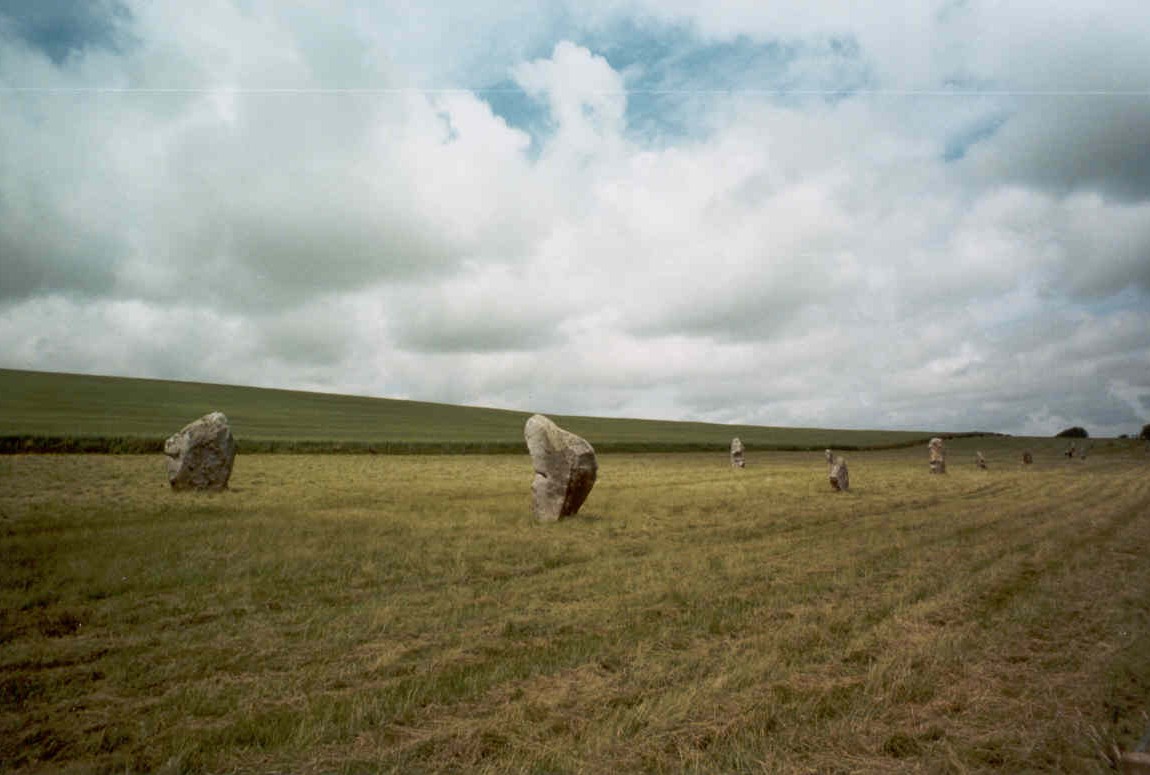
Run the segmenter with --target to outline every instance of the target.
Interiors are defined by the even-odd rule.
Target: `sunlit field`
[[[240,455],[228,493],[174,494],[167,487],[162,456],[9,456],[0,458],[0,769],[16,772],[893,772],[1111,772],[1114,748],[1131,748],[1145,730],[1150,688],[1150,458],[1136,442],[1096,442],[1087,462],[1065,460],[1053,440],[1036,448],[1035,466],[1017,462],[1023,439],[977,440],[991,470],[974,468],[975,439],[952,443],[947,476],[929,475],[925,448],[849,454],[851,491],[831,493],[821,453],[749,452],[746,470],[731,470],[724,454],[601,455],[598,483],[577,518],[539,526],[531,518],[528,456]]]

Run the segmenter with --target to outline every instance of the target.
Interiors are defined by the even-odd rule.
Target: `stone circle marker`
[[[732,467],[741,468],[745,468],[745,454],[744,445],[737,436],[731,441],[730,454],[730,459]]]
[[[845,459],[841,456],[834,455],[831,449],[826,449],[825,453],[828,466],[828,477],[830,485],[834,491],[847,491],[849,488],[849,473]]]
[[[535,473],[532,488],[534,517],[541,522],[553,522],[576,513],[590,492],[597,478],[597,460],[592,446],[584,439],[561,428],[547,417],[537,414],[529,418],[525,426],[524,435]]]
[[[170,485],[173,490],[222,490],[227,488],[236,452],[236,445],[225,415],[217,411],[208,414],[190,423],[166,440],[164,450],[167,460],[167,472]]]
[[[930,439],[929,446],[929,454],[930,470],[932,474],[941,474],[946,473],[945,456],[944,444],[942,438],[937,437]]]

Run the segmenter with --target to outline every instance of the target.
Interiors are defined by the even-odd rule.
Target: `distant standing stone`
[[[545,416],[535,414],[526,422],[524,434],[535,472],[532,487],[534,517],[541,522],[551,522],[576,514],[593,487],[597,476],[597,460],[592,446],[583,438],[562,429]]]
[[[932,474],[939,474],[946,473],[945,456],[944,444],[942,438],[937,437],[930,439],[929,446],[929,452],[930,470]]]
[[[976,451],[976,466],[980,469],[987,470],[987,464],[985,459],[981,451]]]
[[[236,452],[236,445],[230,430],[226,416],[220,412],[212,412],[187,425],[167,440],[164,449],[167,459],[167,469],[169,482],[173,490],[222,490],[227,488]]]
[[[730,458],[732,467],[741,468],[745,467],[744,445],[737,436],[731,441],[730,454]]]
[[[1033,457],[1030,451],[1027,450],[1022,453],[1022,463],[1028,465],[1033,463]]]
[[[825,453],[828,466],[828,474],[829,482],[833,490],[838,491],[847,491],[849,488],[849,473],[845,459],[841,456],[834,455],[831,449],[827,449]]]

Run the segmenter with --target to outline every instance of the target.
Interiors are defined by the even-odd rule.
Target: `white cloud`
[[[1074,423],[1098,433],[1129,431],[1147,405],[1150,198],[1138,165],[1145,148],[1142,109],[1111,101],[875,95],[778,99],[745,93],[688,94],[670,108],[685,132],[635,133],[632,84],[646,72],[687,88],[706,83],[706,54],[727,45],[768,47],[786,84],[823,90],[843,76],[877,89],[944,89],[949,78],[990,88],[1054,89],[1078,63],[1081,88],[1145,82],[1145,60],[1131,53],[1143,16],[1121,6],[1099,23],[1061,11],[1041,24],[987,3],[908,5],[896,25],[889,4],[845,16],[816,5],[788,9],[760,4],[594,3],[581,23],[557,32],[572,11],[556,5],[519,23],[501,4],[437,7],[389,17],[386,9],[349,2],[336,9],[218,1],[195,7],[133,4],[128,45],[88,49],[60,64],[11,32],[0,38],[0,86],[190,88],[189,92],[0,92],[0,365],[221,381],[494,405],[544,411],[818,426],[1053,432]],[[550,118],[534,136],[493,110],[493,94],[404,88],[501,81],[517,83]],[[580,33],[606,41],[614,51],[674,29],[678,46],[698,46],[619,72],[605,53],[582,45]],[[330,91],[366,85],[374,92]]]

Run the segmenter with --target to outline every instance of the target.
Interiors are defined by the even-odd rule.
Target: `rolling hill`
[[[140,452],[160,450],[163,440],[188,422],[216,409],[227,415],[242,450],[253,451],[497,452],[523,450],[522,428],[530,412],[380,398],[189,382],[0,369],[0,451],[103,451]],[[599,451],[635,451],[725,449],[733,436],[739,436],[750,449],[859,449],[917,443],[932,434],[928,431],[839,430],[551,415],[560,425],[591,440]]]

